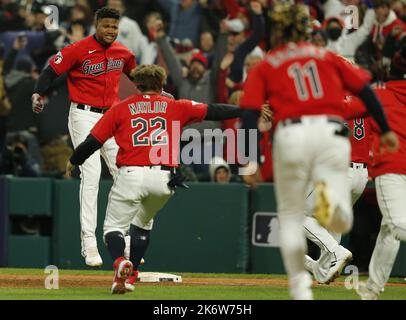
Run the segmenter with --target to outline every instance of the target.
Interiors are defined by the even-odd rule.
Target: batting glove
[[[44,97],[43,97],[36,93],[34,93],[31,98],[32,102],[32,108],[33,112],[38,114],[39,113],[43,111],[44,107]]]

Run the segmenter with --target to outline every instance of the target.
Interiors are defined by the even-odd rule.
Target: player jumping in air
[[[118,34],[119,15],[118,11],[104,7],[96,12],[95,21],[96,33],[81,40],[67,46],[50,59],[49,66],[42,71],[32,97],[33,112],[40,113],[44,107],[44,97],[54,81],[64,73],[68,73],[68,84],[70,107],[68,126],[72,142],[75,148],[85,140],[91,129],[111,106],[119,100],[119,84],[122,73],[129,75],[136,65],[134,56],[126,47],[115,41]],[[95,267],[102,265],[102,260],[98,252],[95,232],[97,224],[97,200],[101,170],[101,162],[100,155],[103,157],[114,179],[118,173],[115,163],[118,147],[113,137],[107,141],[100,150],[95,153],[85,162],[80,167],[81,179],[79,199],[80,203],[81,251],[87,265]]]

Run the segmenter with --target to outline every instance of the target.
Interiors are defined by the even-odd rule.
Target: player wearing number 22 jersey
[[[181,129],[187,124],[204,120],[223,120],[240,116],[243,112],[235,106],[216,104],[202,104],[187,100],[176,100],[161,96],[162,87],[166,77],[164,69],[155,65],[142,65],[136,68],[133,78],[141,94],[134,95],[112,107],[93,128],[84,142],[77,147],[68,164],[68,171],[72,169],[72,165],[79,165],[113,136],[119,147],[116,161],[119,173],[110,192],[104,227],[105,241],[113,259],[116,275],[112,288],[112,293],[121,293],[134,290],[133,284],[137,278],[137,268],[148,247],[153,218],[169,199],[174,192],[174,187],[183,185],[182,178],[177,170]],[[130,223],[136,228],[131,232],[130,261],[124,259],[124,236],[130,228]],[[135,273],[131,274],[133,268]]]
[[[120,148],[117,157],[117,166],[139,166],[162,165],[174,167],[178,164],[179,145],[181,129],[187,124],[201,121],[205,118],[207,111],[207,105],[198,103],[188,100],[175,100],[163,97],[159,95],[135,95],[122,102],[108,112],[95,126],[90,132],[100,143],[104,143],[110,137],[115,136],[116,141]]]

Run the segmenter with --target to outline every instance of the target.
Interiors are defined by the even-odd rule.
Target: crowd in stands
[[[272,30],[267,14],[273,0],[85,0],[0,0],[0,147],[2,151],[0,173],[31,176],[62,173],[67,159],[72,151],[68,136],[67,119],[69,104],[65,77],[61,77],[53,87],[44,113],[37,115],[31,111],[31,95],[40,70],[46,66],[48,59],[63,47],[94,33],[93,14],[99,8],[106,5],[119,10],[123,16],[120,21],[118,40],[134,52],[139,64],[159,64],[167,70],[170,77],[165,89],[177,98],[184,98],[206,103],[220,102],[238,104],[244,82],[250,70],[270,49]],[[357,63],[370,71],[375,82],[384,81],[390,67],[406,68],[406,58],[399,53],[400,44],[406,40],[406,0],[303,0],[309,9],[312,21],[311,40],[316,45],[325,47]],[[244,128],[249,121],[258,121],[248,116],[239,120],[219,122],[208,121],[189,127],[198,130],[200,139],[191,138],[182,143],[193,143],[205,150],[212,151],[213,157],[208,165],[183,165],[182,169],[190,181],[212,181],[220,183],[240,182],[247,178],[237,176],[236,154],[224,152],[230,139],[225,140],[223,150],[215,150],[213,142],[216,138],[205,139],[205,129],[228,129],[235,132],[239,128]],[[256,175],[263,181],[272,182],[270,123],[259,122],[258,160],[261,166]],[[59,28],[46,29],[45,22],[50,12],[50,5],[57,6],[59,14]]]

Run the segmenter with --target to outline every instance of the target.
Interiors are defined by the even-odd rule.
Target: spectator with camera
[[[35,86],[36,77],[34,64],[26,57],[17,60],[15,69],[13,66],[19,51],[23,49],[27,44],[27,39],[22,36],[14,39],[13,47],[10,51],[5,60],[5,67],[3,71],[4,77],[4,86],[10,101],[11,107],[6,120],[7,135],[23,131],[30,154],[35,158],[37,163],[41,163],[42,160],[37,139],[38,134],[39,120],[38,116],[31,112],[31,96]]]
[[[39,165],[33,158],[30,154],[28,150],[28,141],[24,135],[24,134],[17,133],[8,136],[6,147],[2,153],[2,157],[0,163],[0,174],[7,175],[13,175],[19,177],[37,177],[40,172]]]

